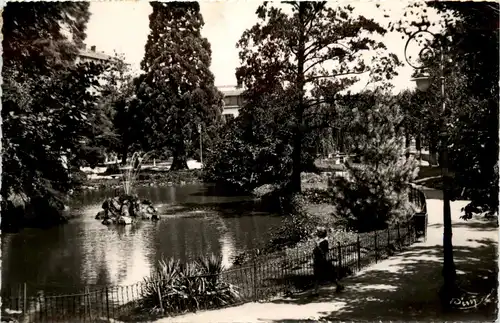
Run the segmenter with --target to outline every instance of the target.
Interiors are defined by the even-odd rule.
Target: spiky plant
[[[197,264],[201,274],[204,278],[205,283],[203,297],[203,303],[207,304],[211,307],[219,307],[235,303],[239,298],[239,294],[234,285],[223,281],[220,276],[224,270],[224,267],[222,263],[222,256],[217,256],[212,253],[209,257],[198,257]]]
[[[187,263],[182,265],[179,274],[179,278],[180,282],[179,287],[179,292],[181,297],[185,304],[186,309],[192,311],[197,311],[200,307],[199,297],[204,291],[204,287],[205,283],[203,277],[200,277],[200,272],[198,268],[195,263]]]
[[[199,257],[196,262],[203,275],[211,276],[213,275],[214,276],[218,275],[225,269],[222,263],[222,256],[220,255],[211,254],[210,256],[206,257]]]
[[[145,278],[145,285],[143,297],[139,303],[140,308],[155,313],[180,313],[188,311],[195,311],[201,308],[215,308],[235,303],[239,299],[239,295],[234,286],[223,281],[220,277],[223,270],[222,257],[212,255],[209,257],[203,257],[192,263],[182,264],[171,259],[167,261],[161,260],[158,264],[158,268],[149,277]]]
[[[150,276],[144,278],[144,282],[143,297],[140,302],[140,307],[149,309],[149,312],[156,313],[168,311],[169,312],[178,310],[178,303],[170,301],[173,295],[177,293],[176,289],[178,285],[179,275],[179,262],[172,259],[167,260],[169,261],[161,260],[159,262],[158,268],[152,272]]]

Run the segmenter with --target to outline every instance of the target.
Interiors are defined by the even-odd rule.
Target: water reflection
[[[226,268],[230,268],[232,264],[232,260],[234,259],[235,251],[236,253],[234,242],[229,231],[228,231],[220,237],[219,242],[221,246],[222,263],[225,269]]]
[[[93,217],[101,209],[102,200],[111,192],[86,192],[72,202],[72,211],[76,217],[67,225],[46,230],[26,229],[19,233],[2,235],[2,289],[14,287],[25,282],[28,284],[28,294],[33,294],[38,289],[43,289],[48,293],[72,292],[89,285],[105,285],[110,284],[123,285],[132,284],[142,280],[162,257],[178,259],[182,261],[193,260],[200,256],[212,253],[222,255],[224,266],[229,267],[238,251],[253,249],[269,238],[269,229],[280,222],[280,218],[269,215],[249,215],[240,210],[228,217],[226,212],[220,212],[217,208],[223,210],[226,204],[232,209],[242,201],[249,199],[245,197],[216,196],[210,187],[192,185],[180,187],[142,188],[139,192],[140,196],[151,199],[155,204],[162,204],[162,210],[166,211],[176,205],[184,206],[201,205],[210,206],[212,212],[189,212],[185,211],[166,217],[158,223],[144,222],[129,226],[105,226]]]

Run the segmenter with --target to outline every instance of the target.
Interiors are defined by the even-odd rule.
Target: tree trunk
[[[187,158],[184,143],[180,143],[174,150],[173,155],[173,161],[170,170],[175,170],[173,171],[180,170],[186,170],[188,169],[187,162]]]
[[[418,152],[420,164],[421,166],[422,158],[422,141],[421,143],[422,138],[420,132],[417,136],[416,141],[416,149]]]
[[[293,194],[301,192],[301,177],[302,163],[301,159],[302,155],[302,141],[304,102],[304,87],[305,83],[304,76],[305,50],[305,29],[303,17],[305,13],[305,8],[304,3],[300,2],[299,7],[300,31],[297,55],[297,88],[299,101],[296,106],[295,111],[295,121],[293,137],[292,168],[292,173],[289,185],[289,193]]]
[[[344,134],[341,128],[340,130],[339,128],[338,133],[338,152],[342,154],[346,153],[345,152],[345,141]]]
[[[292,172],[290,186],[290,193],[297,193],[301,192],[301,176],[302,164],[301,160],[302,150],[302,137],[297,125],[294,135],[293,140],[293,146],[294,148],[292,154],[292,161],[293,165],[292,168]]]
[[[124,165],[126,165],[127,161],[128,151],[128,144],[124,143],[123,144],[121,160],[121,164]]]
[[[188,168],[187,163],[187,159],[185,155],[181,156],[182,155],[174,155],[172,164],[170,170],[176,171],[177,170],[187,170]]]
[[[416,138],[416,150],[419,151],[420,151],[422,147],[421,146],[421,134],[418,134]]]
[[[410,154],[411,138],[410,134],[408,133],[406,133],[405,138],[405,144],[406,152],[405,154],[406,158],[409,158]]]

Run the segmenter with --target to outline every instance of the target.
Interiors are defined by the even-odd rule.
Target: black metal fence
[[[89,289],[70,295],[40,295],[33,297],[27,296],[26,284],[14,291],[2,289],[2,316],[10,316],[22,318],[24,322],[108,322],[114,320],[146,322],[154,318],[149,312],[137,313],[138,300],[144,296],[146,283],[142,282],[130,286],[118,286]],[[219,279],[233,285],[239,293],[239,300],[226,306],[252,301],[267,300],[274,297],[303,291],[311,287],[314,282],[312,250],[287,249],[273,254],[258,257],[244,265],[231,268],[220,275]],[[411,221],[403,225],[398,225],[385,230],[359,234],[355,243],[331,245],[329,253],[330,258],[341,277],[354,273],[367,266],[388,257],[416,240],[415,224]],[[213,304],[200,302],[194,309],[214,308]],[[166,315],[181,314],[174,310],[167,310]]]

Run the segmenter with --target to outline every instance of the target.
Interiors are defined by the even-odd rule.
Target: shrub
[[[279,143],[269,142],[259,145],[245,142],[238,138],[230,138],[221,140],[214,151],[207,156],[206,160],[204,176],[207,181],[229,186],[237,190],[244,192],[250,192],[255,188],[264,184],[275,183],[281,183],[287,177],[290,167],[287,148]]]
[[[166,173],[162,173],[162,180],[167,181],[175,183],[179,183],[183,181],[185,182],[198,181],[202,178],[202,171],[198,169],[191,169],[193,170],[188,170],[170,171],[170,170]]]
[[[155,313],[180,313],[188,311],[194,311],[204,308],[215,308],[235,303],[239,300],[239,295],[234,286],[226,282],[220,277],[223,270],[222,258],[213,255],[210,257],[201,258],[194,262],[185,264],[180,263],[171,259],[167,261],[161,260],[156,271],[152,273],[149,277],[145,278],[145,285],[143,297],[139,302],[139,306],[142,310],[146,310]]]
[[[306,200],[310,203],[316,204],[331,203],[332,199],[332,192],[329,190],[313,188],[314,189],[308,189],[303,192],[303,195]]]
[[[120,174],[121,172],[120,168],[118,164],[112,164],[108,166],[106,170],[103,174],[105,175],[116,174]]]
[[[283,102],[273,102],[274,98],[260,96],[257,102],[249,103],[240,110],[240,115],[232,122],[226,125],[221,131],[213,146],[206,154],[204,169],[205,181],[222,184],[247,193],[264,184],[282,185],[288,182],[292,169],[292,147],[291,134],[287,125],[289,121],[289,115],[283,107],[279,105]],[[316,172],[313,150],[315,142],[311,136],[303,136],[301,166],[303,171]]]
[[[271,239],[269,243],[266,247],[266,252],[270,252],[281,249],[285,247],[293,247],[298,243],[311,237],[317,227],[321,222],[319,218],[312,215],[306,211],[305,206],[307,202],[302,194],[296,194],[283,200],[283,205],[282,207],[286,214],[280,226],[273,230]]]
[[[78,169],[74,170],[72,170],[71,177],[72,182],[77,188],[81,185],[87,181],[87,177],[88,177],[86,173]]]
[[[356,153],[362,161],[362,165],[357,165],[350,161],[346,162],[347,178],[341,177],[334,178],[333,193],[333,202],[337,210],[337,215],[343,218],[343,223],[349,229],[360,232],[384,229],[391,223],[405,220],[414,211],[409,201],[407,184],[413,181],[418,172],[416,161],[412,158],[404,158],[405,149],[398,126],[401,122],[402,116],[398,107],[393,105],[377,103],[373,106],[365,106],[357,111],[357,116],[354,122],[354,126],[357,130],[356,135],[358,136]],[[372,104],[368,101],[361,100],[358,104]]]

